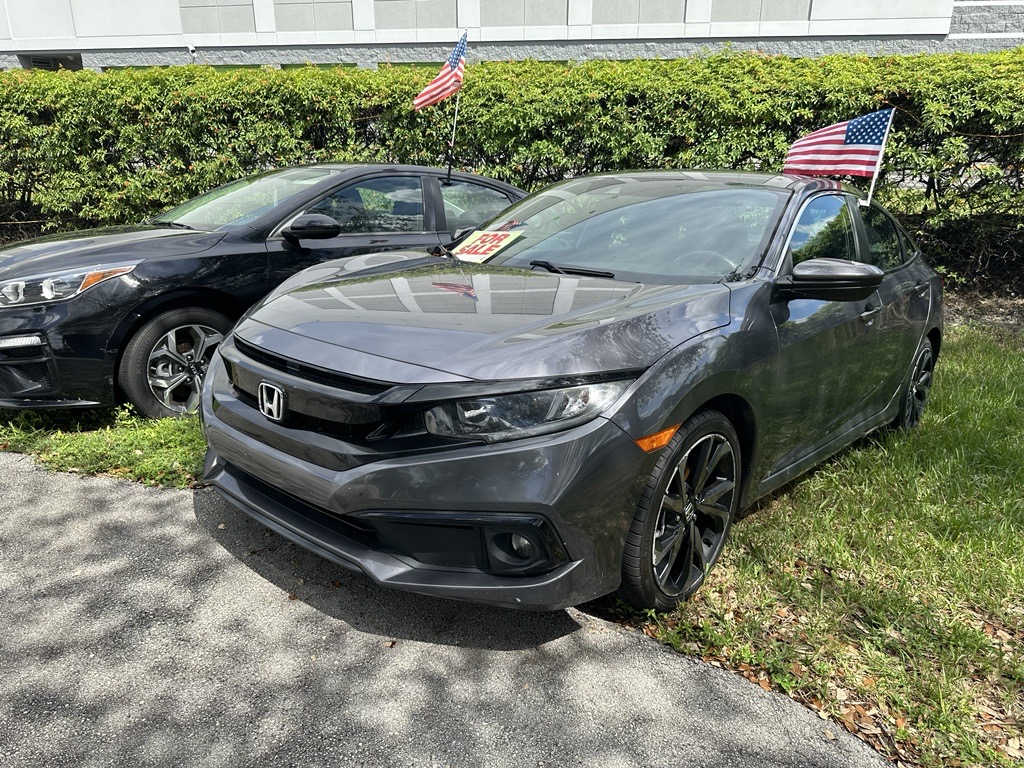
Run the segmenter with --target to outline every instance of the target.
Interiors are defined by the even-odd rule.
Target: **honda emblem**
[[[261,412],[267,419],[276,422],[281,422],[286,414],[286,394],[284,390],[277,386],[268,382],[260,382],[258,389],[258,405]]]

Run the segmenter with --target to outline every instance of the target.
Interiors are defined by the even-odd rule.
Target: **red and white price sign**
[[[499,232],[477,231],[472,234],[454,250],[453,254],[461,260],[480,263],[491,257],[504,248],[520,236],[521,232]]]

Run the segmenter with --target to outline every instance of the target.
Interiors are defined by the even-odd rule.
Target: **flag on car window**
[[[867,115],[819,129],[795,141],[790,148],[782,172],[819,176],[832,175],[874,176],[880,163],[893,113],[893,108],[888,108]]]
[[[416,111],[435,104],[459,91],[464,78],[465,60],[467,45],[467,34],[464,33],[450,55],[442,66],[438,75],[413,99],[413,106]]]

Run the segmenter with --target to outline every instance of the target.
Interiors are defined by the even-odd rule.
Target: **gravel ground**
[[[764,691],[741,678],[664,649],[646,638],[575,610],[533,615],[388,591],[293,546],[222,502],[213,492],[154,490],[132,483],[44,472],[27,457],[0,453],[0,582],[4,587],[0,607],[0,767],[32,766],[555,766],[764,766],[853,768],[888,765],[861,742],[784,697]]]

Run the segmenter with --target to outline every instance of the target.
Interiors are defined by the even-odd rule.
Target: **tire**
[[[915,428],[920,422],[924,412],[928,396],[932,385],[935,359],[931,341],[925,337],[913,361],[907,382],[901,394],[899,412],[891,426],[898,430],[909,430]]]
[[[226,316],[208,309],[193,307],[167,311],[151,319],[132,336],[125,349],[118,372],[118,381],[127,399],[140,413],[151,418],[174,417],[197,409],[206,369],[217,346],[234,323]]]
[[[709,410],[697,413],[683,424],[664,451],[647,482],[626,539],[623,556],[620,597],[638,609],[671,610],[697,590],[718,558],[739,506],[742,464],[738,438],[732,423],[718,411]]]

